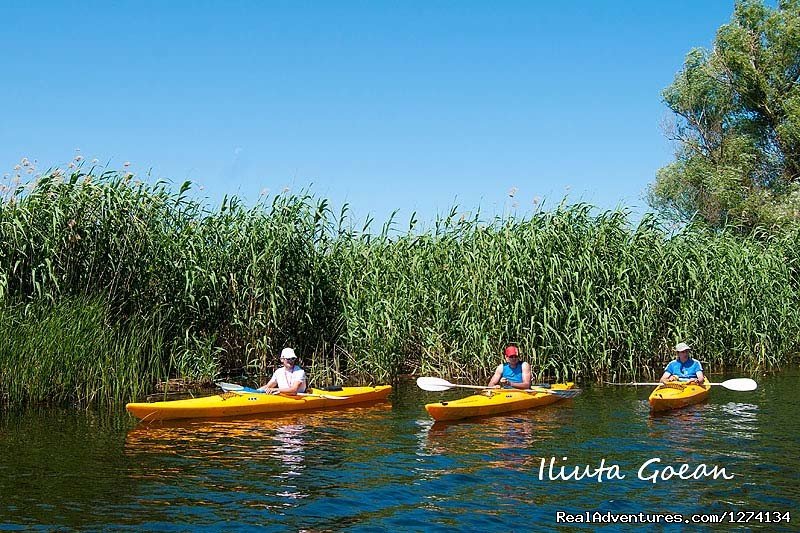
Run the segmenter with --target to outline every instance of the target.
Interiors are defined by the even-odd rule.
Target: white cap
[[[291,348],[287,347],[282,350],[280,357],[282,359],[294,359],[297,357],[293,349]]]
[[[676,345],[674,349],[677,352],[688,351],[690,350],[690,346],[685,343],[681,342]]]

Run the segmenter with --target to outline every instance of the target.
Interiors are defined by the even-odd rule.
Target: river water
[[[63,409],[36,409],[0,414],[0,530],[54,529],[184,531],[208,530],[346,531],[563,531],[595,528],[597,524],[557,523],[558,515],[622,520],[622,514],[675,513],[691,519],[691,514],[710,513],[750,522],[718,525],[712,529],[798,530],[800,495],[798,371],[761,377],[755,392],[732,392],[716,386],[706,403],[657,416],[650,415],[646,399],[650,388],[587,386],[579,397],[539,409],[447,424],[432,423],[422,404],[469,395],[470,391],[422,392],[411,382],[397,383],[389,402],[340,410],[311,412],[285,416],[176,422],[139,425],[121,409],[102,413]],[[683,464],[724,468],[726,478],[650,480],[656,472]],[[618,475],[553,481],[546,466],[540,480],[540,466],[553,460],[553,473],[617,465]],[[654,529],[685,530],[662,523]],[[659,457],[640,473],[641,465]],[[712,376],[716,381],[735,376]],[[612,529],[635,528],[617,524]]]

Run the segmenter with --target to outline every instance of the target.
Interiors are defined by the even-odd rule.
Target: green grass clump
[[[142,394],[148,382],[164,379],[169,373],[169,368],[164,365],[163,340],[160,325],[143,319],[126,325],[117,322],[110,312],[110,306],[101,301],[69,298],[55,305],[44,304],[0,308],[0,379],[3,384],[2,390],[7,400],[17,404],[45,402],[115,403]]]

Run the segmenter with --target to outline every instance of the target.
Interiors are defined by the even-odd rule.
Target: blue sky
[[[662,129],[670,115],[659,94],[671,82],[691,47],[711,45],[717,27],[730,20],[734,1],[606,2],[461,1],[353,2],[254,1],[198,2],[35,2],[7,0],[0,4],[0,73],[0,173],[10,172],[23,156],[36,161],[39,169],[68,163],[78,148],[86,159],[97,158],[119,169],[127,161],[135,172],[180,183],[189,178],[215,204],[226,194],[238,194],[252,204],[262,191],[299,190],[313,183],[312,192],[338,206],[347,201],[357,218],[372,213],[379,222],[396,208],[402,223],[415,211],[424,222],[455,205],[489,214],[515,208],[521,214],[532,211],[535,197],[552,207],[567,193],[570,201],[587,201],[603,209],[625,206],[642,213],[647,206],[642,196],[658,168],[671,161],[673,148]]]

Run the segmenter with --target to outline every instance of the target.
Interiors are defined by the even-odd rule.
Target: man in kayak
[[[681,342],[676,345],[674,349],[677,354],[677,358],[669,363],[666,368],[664,373],[660,379],[661,384],[671,381],[677,381],[702,385],[704,381],[704,376],[700,362],[692,358],[690,354],[691,348],[685,343]]]
[[[304,370],[299,366],[295,364],[297,356],[292,348],[287,347],[282,350],[280,357],[282,367],[277,369],[268,383],[257,390],[271,394],[277,394],[281,393],[292,394],[303,393],[306,389],[306,375]]]
[[[517,346],[513,344],[508,344],[503,351],[505,362],[498,366],[487,387],[497,387],[523,389],[529,389],[531,385],[531,368],[529,363],[519,361],[519,351]]]

